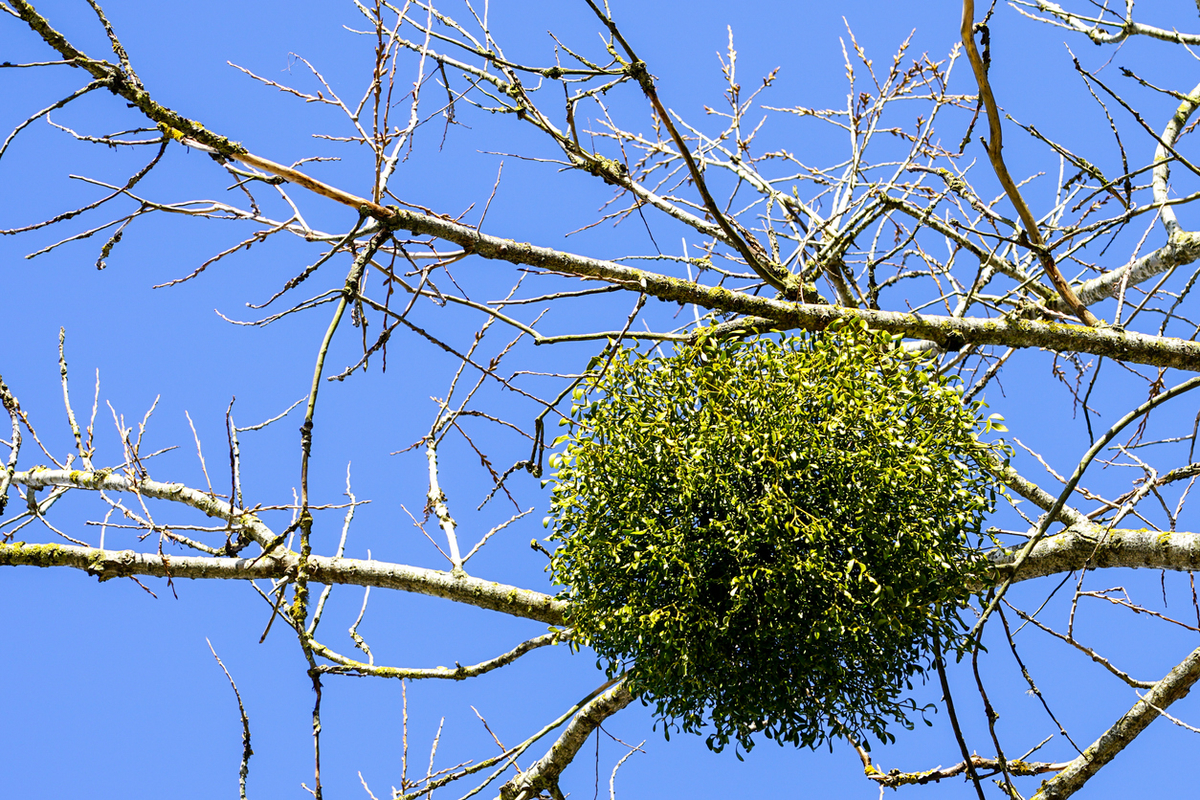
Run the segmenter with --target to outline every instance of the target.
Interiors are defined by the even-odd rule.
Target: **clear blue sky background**
[[[0,633],[6,694],[0,721],[0,796],[235,797],[241,731],[232,694],[204,642],[207,636],[238,682],[253,726],[252,797],[305,797],[300,781],[311,781],[310,691],[299,646],[279,626],[258,645],[269,611],[247,586],[180,581],[176,600],[164,583],[148,583],[157,600],[130,581],[97,582],[81,573],[20,568],[0,572]],[[76,413],[87,415],[95,370],[101,376],[100,464],[120,459],[108,403],[134,425],[159,396],[147,447],[182,446],[155,461],[154,478],[203,484],[184,410],[194,419],[215,485],[225,486],[224,412],[233,396],[239,425],[266,420],[306,394],[328,307],[261,330],[228,325],[213,310],[241,320],[314,257],[302,242],[277,239],[219,263],[198,279],[167,290],[151,286],[183,275],[250,232],[228,224],[158,217],[135,222],[100,272],[93,268],[104,233],[29,261],[22,257],[63,236],[57,231],[0,239],[0,317],[5,340],[0,371],[56,455],[70,451],[56,364],[58,328],[65,327]],[[147,88],[160,101],[280,163],[314,155],[343,155],[343,163],[312,165],[311,173],[349,191],[368,192],[361,151],[310,138],[312,132],[347,135],[336,114],[257,85],[225,62],[312,90],[295,52],[311,61],[346,98],[357,98],[365,84],[370,46],[341,27],[361,25],[351,2],[209,4],[110,0],[105,6]],[[880,67],[915,28],[909,54],[943,59],[958,37],[960,7],[954,2],[617,2],[613,12],[656,76],[666,104],[701,126],[704,106],[722,102],[719,63],[732,25],[743,87],[781,66],[767,105],[842,106],[846,90],[841,44],[847,24]],[[420,511],[426,486],[421,454],[391,455],[424,435],[453,366],[416,336],[393,338],[388,370],[322,386],[316,438],[315,502],[341,502],[348,462],[360,508],[347,554],[441,568],[440,559],[399,508]],[[591,220],[610,190],[588,176],[494,154],[553,155],[548,145],[514,123],[463,108],[442,149],[440,125],[423,128],[392,186],[407,201],[453,215],[487,199],[502,160],[505,174],[486,221],[490,233],[604,257],[650,250],[645,230],[634,223],[562,237]],[[615,737],[647,745],[617,775],[618,798],[877,796],[852,749],[799,753],[764,742],[743,760],[707,752],[700,737],[664,737],[646,710],[632,706],[605,725]],[[436,768],[494,753],[472,704],[507,745],[520,741],[601,681],[590,654],[540,650],[507,669],[467,683],[410,685],[410,761],[422,773],[440,716],[446,722]],[[1073,76],[1063,34],[999,8],[993,26],[994,86],[1008,113],[1066,141],[1111,173],[1119,172],[1106,122]],[[482,660],[540,632],[542,626],[440,601],[376,591],[362,631],[383,663],[420,667]],[[400,684],[330,677],[324,707],[326,797],[363,797],[358,771],[380,798],[400,779]],[[0,164],[0,229],[36,222],[96,196],[69,173],[122,182],[143,153],[99,152],[39,123],[22,133]],[[1044,354],[1020,353],[987,398],[1017,436],[1044,451],[1058,470],[1069,472],[1088,440]],[[1082,747],[1137,699],[1081,658],[1027,635],[1024,653],[1044,693]],[[1180,758],[1196,746],[1191,736],[1160,721],[1080,796],[1120,796],[1152,782],[1167,797],[1195,791]],[[497,2],[490,8],[498,39],[513,55],[548,63],[549,29],[567,42],[595,43],[595,25],[582,2]],[[298,481],[298,415],[243,440],[245,490],[251,502],[286,503]],[[980,663],[1014,755],[1056,731],[1025,687],[1001,640]],[[539,535],[547,498],[525,477],[520,499],[537,510],[471,563],[472,574],[550,592],[541,557],[522,544]],[[1102,640],[1138,678],[1157,679],[1195,644],[1165,629],[1123,618]],[[80,74],[62,68],[0,71],[0,133],[80,85]],[[203,154],[172,147],[167,163],[139,188],[154,199],[223,198],[226,180]],[[443,455],[444,484],[464,529],[481,532],[505,518],[499,503],[472,515],[489,483],[466,447],[453,443]],[[943,712],[877,755],[883,768],[925,769],[961,759]],[[134,117],[108,93],[96,93],[53,118],[92,135],[127,126]],[[84,2],[44,0],[37,8],[95,57],[107,54],[102,35]],[[843,143],[819,127],[786,122],[768,136],[814,163],[840,161]],[[1119,54],[1124,63],[1155,63],[1163,83],[1187,92],[1197,70],[1160,45],[1135,42]],[[16,21],[0,16],[0,61],[45,60],[50,52]],[[972,746],[991,755],[967,664],[953,672]],[[583,316],[547,318],[562,331],[618,328],[629,308],[625,297]],[[1015,174],[1057,169],[1057,163],[1010,126],[1008,154]],[[351,212],[310,197],[299,197],[313,227],[345,230]],[[1113,378],[1094,402],[1108,422],[1142,400]],[[327,610],[327,637],[352,622],[362,594],[341,588]],[[589,743],[563,786],[576,797],[591,796],[597,766]],[[459,267],[474,285],[509,286],[515,273],[504,265],[468,261]],[[1157,573],[1098,577],[1154,599]],[[1195,404],[1162,414],[1159,433],[1176,436],[1189,430]],[[97,519],[104,513],[94,498],[66,498],[63,520]],[[346,327],[334,347],[334,371],[355,360],[358,332]],[[1169,607],[1186,618],[1187,578],[1166,576]],[[623,748],[602,736],[599,754],[600,792]],[[1134,159],[1147,160],[1154,145],[1131,125],[1125,139]],[[1158,126],[1175,103],[1141,95],[1141,107]],[[1094,67],[1112,55],[1077,37],[1069,44]],[[905,793],[958,798],[969,787],[951,782]],[[314,277],[310,294],[341,284],[342,264]],[[680,232],[652,218],[663,248],[675,247]],[[1043,751],[1047,759],[1070,759],[1070,747],[1059,738]],[[510,464],[517,446],[496,439],[498,468]],[[954,73],[957,91],[973,92],[964,58]],[[340,511],[319,518],[330,547]],[[98,532],[77,523],[67,533],[94,543]],[[613,105],[643,113],[631,89]],[[1019,587],[1029,603],[1050,586]],[[945,141],[956,144],[962,128],[944,124]],[[28,442],[21,466],[38,462]],[[577,369],[594,348],[578,348]],[[463,334],[479,321],[463,316]]]

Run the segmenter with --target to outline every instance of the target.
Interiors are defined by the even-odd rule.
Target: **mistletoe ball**
[[[982,520],[994,504],[998,484],[988,469],[1004,452],[978,438],[992,424],[922,357],[908,353],[889,337],[851,324],[814,334],[726,342],[702,335],[668,356],[649,356],[623,348],[576,392],[565,449],[553,456],[552,539],[559,543],[550,563],[578,643],[591,646],[614,675],[626,671],[631,691],[653,706],[666,728],[697,732],[711,724],[707,744],[718,751],[733,739],[749,750],[755,734],[812,748],[836,735],[889,740],[888,723],[910,724],[912,681],[931,667],[934,648],[960,652],[966,645],[958,612],[991,572],[982,552]]]

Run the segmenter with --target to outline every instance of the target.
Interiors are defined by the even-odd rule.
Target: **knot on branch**
[[[108,77],[103,80],[104,84],[113,95],[119,96],[131,86],[128,77],[117,67],[109,64],[110,68]]]
[[[384,206],[383,210],[386,214],[380,213],[379,207],[370,205],[364,203],[357,208],[364,219],[369,218],[374,219],[381,230],[389,233],[399,229],[402,225],[404,220],[404,212],[399,205],[393,204]]]
[[[646,63],[640,60],[636,60],[628,64],[625,70],[626,74],[641,84],[645,85],[650,79]]]
[[[940,344],[943,349],[949,352],[959,352],[966,344],[965,337],[957,331],[950,330],[946,333],[943,340]]]
[[[535,775],[531,778],[522,776],[501,787],[499,794],[500,800],[529,800],[543,796],[543,790],[552,798],[560,798],[564,797],[558,785],[559,770]]]
[[[86,570],[87,574],[98,577],[99,581],[103,582],[114,578],[128,576],[134,574],[132,567],[136,559],[136,554],[131,550],[126,550],[115,553],[101,551],[95,554],[89,561]]]
[[[586,154],[581,159],[583,169],[590,174],[603,180],[607,185],[620,185],[621,179],[628,177],[628,167],[622,162],[595,154]]]

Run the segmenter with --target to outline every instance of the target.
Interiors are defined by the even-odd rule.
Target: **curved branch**
[[[1077,287],[1077,294],[1082,304],[1091,305],[1117,295],[1123,282],[1129,287],[1136,286],[1168,270],[1200,260],[1200,234],[1181,229],[1176,226],[1170,231],[1167,243],[1156,250],[1126,265],[1106,272],[1102,275],[1084,282]],[[1049,309],[1062,310],[1062,300],[1056,297],[1044,302]],[[1164,214],[1170,206],[1162,206]]]
[[[523,655],[537,648],[556,644],[570,638],[570,632],[556,630],[525,641],[506,653],[475,665],[465,666],[458,664],[453,669],[441,666],[433,668],[397,668],[364,663],[341,655],[311,639],[310,644],[316,654],[333,662],[337,666],[320,666],[317,671],[325,673],[405,679],[438,679],[463,680],[481,675],[507,665]]]
[[[1200,44],[1200,35],[1184,33],[1174,30],[1168,30],[1135,22],[1129,14],[1121,21],[1109,21],[1099,17],[1087,17],[1067,11],[1060,5],[1049,0],[1038,0],[1031,2],[1024,0],[1016,0],[1013,4],[1017,11],[1028,18],[1083,33],[1097,45],[1120,43],[1130,36],[1140,35],[1168,42],[1189,45]],[[1057,18],[1058,22],[1024,11],[1019,6],[1033,8]],[[1103,26],[1116,29],[1113,33],[1108,32]]]
[[[1170,171],[1170,162],[1174,154],[1174,146],[1187,125],[1188,120],[1200,104],[1200,83],[1180,104],[1159,139],[1154,158],[1155,167],[1153,173],[1152,184],[1155,203],[1161,205],[1161,214],[1169,236],[1173,237],[1178,228],[1178,222],[1173,209],[1165,204],[1168,199],[1168,182]]]
[[[55,486],[100,491],[128,492],[145,497],[181,503],[205,513],[209,517],[218,518],[230,523],[234,531],[243,532],[263,547],[269,547],[276,538],[275,533],[253,513],[234,507],[213,495],[188,487],[181,483],[164,483],[147,478],[138,480],[106,468],[94,471],[76,470],[54,470],[35,467],[29,470],[12,474],[12,483],[34,489]]]
[[[1110,271],[1079,286],[1077,293],[1079,300],[1085,305],[1090,305],[1108,297],[1117,297],[1120,285],[1135,286],[1157,275],[1179,266],[1193,263],[1200,258],[1200,235],[1180,228],[1175,212],[1169,201],[1168,184],[1174,148],[1190,117],[1200,105],[1200,83],[1180,104],[1158,139],[1152,176],[1152,193],[1168,236],[1167,244],[1155,251],[1122,267]],[[1045,303],[1050,308],[1063,308],[1062,298],[1054,298]]]
[[[963,9],[961,37],[974,73],[986,111],[990,130],[990,141],[986,142],[985,147],[994,171],[1010,201],[1017,210],[1030,245],[1064,302],[1083,323],[1089,326],[1097,326],[1098,320],[1078,298],[1056,264],[1042,237],[1036,220],[1009,173],[1002,156],[1002,127],[997,106],[987,76],[987,69],[974,42],[974,0],[963,0]]]

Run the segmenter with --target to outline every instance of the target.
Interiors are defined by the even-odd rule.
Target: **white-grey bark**
[[[1085,529],[1071,528],[1059,534],[1045,538],[1037,544],[1015,580],[1020,581],[1082,569],[1129,568],[1142,568],[1192,571],[1200,569],[1200,533],[1186,532],[1160,532],[1145,530],[1119,529],[1108,531],[1098,527]],[[1002,569],[1014,561],[1021,548],[1016,547],[993,552],[990,556],[992,562]]]
[[[1172,670],[1140,699],[1133,707],[1058,775],[1043,783],[1033,800],[1063,800],[1076,792],[1095,774],[1118,754],[1169,706],[1186,695],[1200,677],[1200,647]]]
[[[543,796],[544,791],[557,800],[564,797],[558,785],[559,776],[571,762],[593,731],[608,718],[628,705],[634,699],[622,680],[591,701],[576,714],[563,732],[543,757],[502,787],[499,794],[500,800],[531,800]]]
[[[106,550],[70,545],[13,543],[0,544],[0,566],[68,567],[83,570],[104,580],[118,577],[143,576],[177,579],[282,579],[294,576],[299,556],[290,550],[256,558],[179,556],[129,550]],[[546,594],[465,575],[393,563],[313,555],[309,560],[308,577],[314,583],[379,587],[439,597],[554,625],[562,624],[564,604]]]

